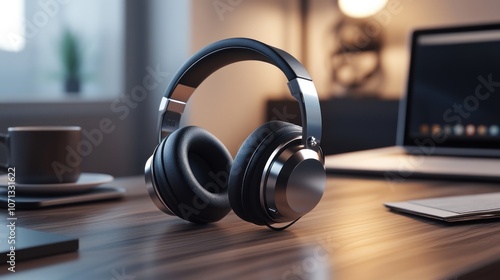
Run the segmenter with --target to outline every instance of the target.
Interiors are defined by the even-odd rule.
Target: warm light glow
[[[25,45],[24,16],[24,0],[0,0],[0,50],[12,51],[16,52],[22,50]]]
[[[389,0],[339,0],[339,7],[342,12],[346,15],[351,17],[358,18],[368,17],[374,15],[378,12],[384,8],[388,1]]]

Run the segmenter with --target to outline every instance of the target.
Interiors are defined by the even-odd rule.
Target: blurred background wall
[[[349,96],[350,92],[338,87],[331,79],[331,54],[336,38],[333,26],[343,17],[335,0],[195,0],[187,1],[165,0],[123,0],[103,1],[13,0],[25,3],[24,22],[39,24],[38,32],[27,40],[23,49],[16,52],[0,50],[0,132],[14,125],[54,125],[65,124],[80,125],[88,131],[98,128],[99,120],[110,117],[116,127],[114,132],[105,136],[102,142],[85,160],[85,171],[109,173],[118,176],[141,174],[144,163],[156,145],[156,126],[158,105],[167,83],[178,67],[193,53],[209,43],[227,37],[251,37],[288,51],[305,63],[323,100],[345,96]],[[265,121],[266,100],[289,98],[285,79],[277,69],[259,62],[247,62],[231,65],[216,73],[201,85],[187,107],[182,123],[202,126],[220,138],[234,155],[241,143],[252,130]],[[382,12],[365,20],[381,27],[381,69],[380,82],[357,90],[356,97],[363,97],[364,93],[371,98],[398,99],[404,92],[408,63],[408,42],[410,31],[416,28],[483,23],[499,21],[500,2],[492,0],[469,1],[465,0],[390,0]],[[62,67],[56,59],[64,25],[69,26],[87,41],[82,43],[85,75],[78,95],[64,91],[62,78],[56,74]],[[0,146],[0,159],[5,151]],[[304,14],[304,2],[307,7]]]

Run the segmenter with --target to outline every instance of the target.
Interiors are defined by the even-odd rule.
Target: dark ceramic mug
[[[7,159],[6,163],[0,163],[0,170],[6,171],[10,168],[15,168],[16,182],[24,184],[43,184],[72,183],[77,181],[81,173],[80,162],[72,161],[67,151],[76,151],[77,147],[81,140],[81,128],[77,126],[26,126],[22,127],[8,127],[8,134],[0,134],[0,143],[3,143],[7,148]]]

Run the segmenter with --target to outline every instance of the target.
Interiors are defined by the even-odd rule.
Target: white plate
[[[71,183],[49,184],[25,184],[15,183],[15,191],[21,193],[28,194],[26,193],[35,194],[64,194],[80,192],[86,191],[91,189],[97,186],[113,181],[113,176],[105,174],[91,173],[82,173],[79,178],[77,182]],[[7,189],[8,183],[7,175],[2,175],[0,178],[0,188]]]

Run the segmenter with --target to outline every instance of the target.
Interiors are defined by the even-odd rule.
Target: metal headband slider
[[[302,141],[305,146],[310,149],[317,150],[321,141],[322,129],[321,110],[319,104],[319,100],[317,92],[313,82],[310,80],[301,78],[297,78],[289,81],[288,86],[292,95],[299,102],[302,118],[302,127],[303,131],[302,136]]]
[[[159,142],[174,131],[179,128],[181,115],[184,110],[186,103],[168,98],[163,97],[159,108],[160,114],[160,129]]]
[[[163,97],[160,104],[159,111],[162,112],[168,111],[182,114],[187,103],[169,98]]]

